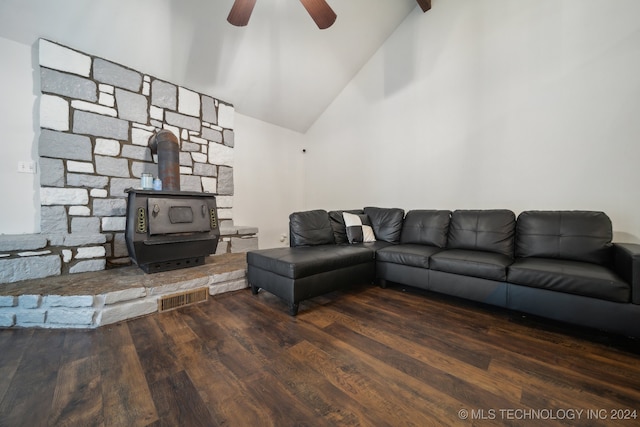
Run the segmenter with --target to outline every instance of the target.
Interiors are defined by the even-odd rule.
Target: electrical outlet
[[[17,171],[20,173],[24,173],[35,174],[36,172],[36,163],[32,161],[19,161],[18,163],[18,167]]]

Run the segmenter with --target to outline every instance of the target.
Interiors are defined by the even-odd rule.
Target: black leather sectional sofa
[[[473,300],[557,320],[640,338],[640,244],[612,243],[612,224],[606,213],[590,211],[524,211],[517,216],[510,210],[411,210],[405,214],[403,209],[368,207],[362,210],[336,211],[315,210],[290,214],[290,247],[256,250],[247,253],[249,283],[254,294],[261,288],[288,301],[290,314],[297,315],[299,302],[352,284],[377,281],[384,287],[388,281]],[[350,234],[345,226],[343,212],[356,215],[372,227],[376,241],[368,243],[349,243]]]

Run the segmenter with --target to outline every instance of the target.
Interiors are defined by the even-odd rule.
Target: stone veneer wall
[[[49,41],[41,39],[39,43],[40,77],[41,81],[39,157],[41,219],[41,233],[28,235],[0,235],[0,284],[63,274],[102,270],[109,266],[130,264],[124,237],[126,218],[126,188],[140,188],[140,175],[145,172],[158,176],[157,166],[148,147],[148,140],[157,129],[169,129],[180,139],[180,158],[181,190],[218,193],[217,203],[222,235],[217,253],[242,252],[257,248],[257,229],[252,227],[237,227],[233,225],[233,149],[234,145],[233,106],[214,98],[156,78],[101,58],[95,57]]]

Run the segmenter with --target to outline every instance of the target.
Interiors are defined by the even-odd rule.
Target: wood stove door
[[[149,234],[151,235],[182,233],[207,232],[211,230],[210,214],[208,204],[205,198],[198,199],[194,198],[148,198]]]

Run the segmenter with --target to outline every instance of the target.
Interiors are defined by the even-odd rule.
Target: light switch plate
[[[36,172],[36,162],[32,161],[19,161],[18,163],[18,167],[17,171],[20,173],[24,173],[35,174]]]

